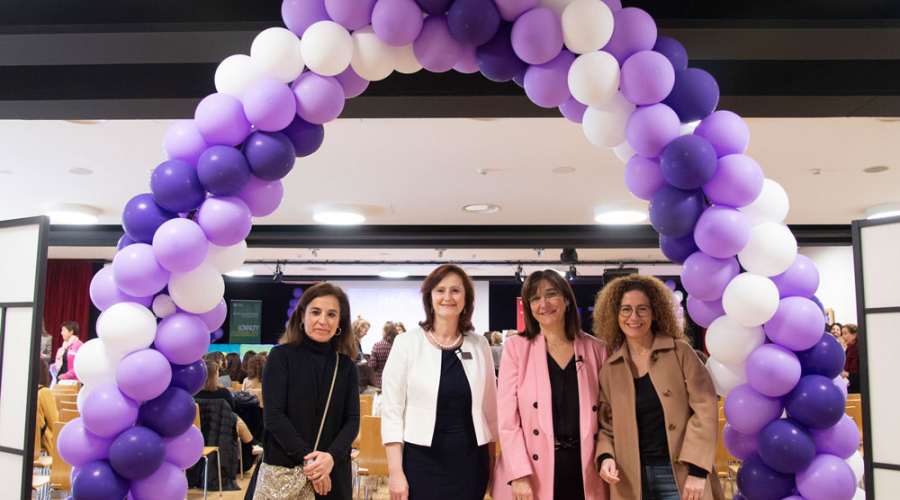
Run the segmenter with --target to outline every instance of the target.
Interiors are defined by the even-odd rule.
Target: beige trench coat
[[[689,463],[711,471],[702,500],[723,500],[724,496],[714,465],[718,434],[718,419],[717,398],[713,383],[705,367],[688,344],[659,334],[654,340],[651,350],[649,374],[663,408],[669,449],[679,493],[683,493]],[[600,372],[600,431],[596,448],[596,457],[608,452],[616,460],[620,481],[610,486],[610,499],[615,500],[639,500],[641,496],[641,478],[638,431],[635,411],[635,395],[630,354],[626,344],[604,363]]]

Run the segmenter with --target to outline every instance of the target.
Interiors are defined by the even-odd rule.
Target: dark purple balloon
[[[196,209],[204,201],[206,193],[198,177],[197,172],[194,166],[186,162],[178,160],[168,160],[155,168],[151,177],[150,186],[151,192],[156,203],[167,210],[177,213],[184,213]]]
[[[212,194],[218,196],[232,196],[241,191],[250,180],[250,168],[243,154],[235,147],[217,145],[209,148],[199,157],[197,165],[197,175],[204,188]]]
[[[172,364],[172,378],[170,386],[180,388],[193,395],[200,391],[204,385],[207,377],[207,368],[204,360],[200,359],[195,362],[187,365],[180,365]]]
[[[833,380],[820,375],[808,375],[802,377],[795,388],[784,397],[784,404],[790,416],[812,430],[821,430],[835,425],[841,418],[845,411],[846,400],[841,390],[834,384]]]
[[[684,236],[675,238],[660,234],[659,241],[660,247],[665,256],[674,263],[681,264],[692,254],[698,250],[692,233]]]
[[[121,251],[124,248],[130,245],[136,243],[126,234],[121,237],[120,238],[117,244],[117,251]]]
[[[296,152],[291,140],[285,135],[279,132],[269,133],[255,130],[244,142],[243,151],[253,175],[258,178],[265,181],[272,181],[282,179],[293,169],[296,156]]]
[[[182,389],[170,386],[162,395],[152,400],[144,402],[140,407],[138,423],[151,429],[164,438],[171,438],[183,434],[193,424],[196,414],[196,406],[191,394]]]
[[[820,375],[830,379],[837,377],[843,370],[846,360],[846,354],[841,344],[834,336],[827,332],[825,332],[817,343],[808,350],[795,352],[801,364],[801,373],[803,376],[810,375]]]
[[[674,187],[685,190],[696,189],[701,187],[712,178],[716,170],[717,160],[715,150],[709,142],[697,135],[685,135],[675,139],[666,146],[660,158],[660,169],[665,180]]]
[[[290,140],[294,147],[296,157],[305,157],[310,155],[317,151],[324,141],[324,126],[320,124],[312,124],[297,116],[281,133],[285,135]]]
[[[517,57],[511,43],[511,37],[512,23],[502,22],[492,40],[476,48],[476,58],[480,72],[489,80],[497,82],[503,82],[508,81],[521,74],[522,82],[520,86],[524,86],[524,74],[528,67],[527,63]]]
[[[166,221],[177,217],[177,213],[166,210],[157,204],[150,193],[143,193],[132,198],[126,205],[122,215],[124,232],[135,242],[151,244],[156,230]]]
[[[161,437],[153,431],[145,427],[136,426],[122,432],[115,438],[110,446],[110,454],[109,461],[114,470],[120,475],[128,479],[140,479],[152,475],[162,464],[165,459],[166,447]]]
[[[661,234],[675,238],[680,238],[691,233],[704,208],[704,198],[702,192],[698,189],[687,191],[670,186],[666,186],[659,190],[650,201],[649,210],[650,221],[655,230]]]
[[[795,487],[795,479],[794,474],[785,474],[772,469],[763,462],[759,455],[755,455],[746,459],[742,464],[737,473],[737,483],[742,496],[748,500],[764,500],[781,499],[791,495]]]
[[[688,55],[683,45],[675,39],[668,37],[658,37],[653,50],[662,54],[672,63],[673,68],[677,71],[686,69],[688,64]]]
[[[690,68],[676,72],[675,83],[670,95],[662,102],[672,108],[678,115],[682,123],[687,123],[703,119],[714,111],[718,103],[720,94],[717,82],[708,72],[698,68]]]
[[[491,40],[497,32],[501,21],[499,12],[493,0],[454,0],[447,13],[448,24],[450,32],[455,39],[464,45],[479,46]]]
[[[416,1],[422,10],[429,15],[433,16],[446,13],[452,2],[452,0],[416,0]]]
[[[75,476],[72,485],[73,498],[80,500],[99,500],[124,499],[130,488],[130,484],[128,480],[116,473],[107,460],[97,460],[84,465]]]
[[[816,444],[813,436],[808,429],[793,419],[778,419],[767,425],[759,434],[758,443],[759,456],[766,465],[779,472],[789,474],[793,474],[808,467],[816,455]]]

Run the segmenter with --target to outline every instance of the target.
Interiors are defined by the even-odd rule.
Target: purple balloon
[[[525,75],[525,91],[530,100],[539,106],[547,108],[558,107],[571,97],[567,82],[569,69],[576,57],[570,52],[564,49],[552,60],[544,64],[533,65],[528,68]]]
[[[750,204],[758,197],[762,190],[764,178],[763,171],[756,161],[747,156],[738,154],[733,154],[719,158],[714,174],[703,187],[704,193],[713,203],[739,208]]]
[[[456,71],[465,74],[472,74],[479,71],[476,53],[476,46],[464,45],[459,59],[453,68]]]
[[[801,471],[810,465],[816,455],[816,446],[812,434],[802,425],[791,419],[778,419],[769,424],[760,432],[758,444],[760,458],[772,469],[782,473],[791,474]]]
[[[684,191],[670,186],[665,186],[656,193],[651,199],[649,207],[649,215],[650,221],[655,230],[661,234],[672,237],[681,237],[690,234],[704,209],[704,200],[701,190]]]
[[[683,264],[688,257],[698,250],[692,234],[688,233],[687,235],[676,238],[671,237],[660,234],[659,239],[661,250],[666,257],[673,262],[679,264]]]
[[[375,4],[375,0],[324,0],[326,10],[331,19],[340,24],[349,30],[356,30],[365,27],[371,23],[373,9]]]
[[[757,392],[748,384],[743,384],[732,389],[725,400],[724,407],[726,419],[732,425],[735,430],[744,434],[757,434],[768,424],[781,416],[783,409],[781,399],[765,396]]]
[[[154,431],[162,437],[167,438],[179,436],[188,430],[193,424],[196,414],[196,404],[190,394],[182,389],[170,386],[162,395],[141,405],[138,420],[139,424],[147,427]]]
[[[345,99],[356,97],[362,94],[366,89],[369,83],[369,81],[361,77],[353,70],[352,66],[348,66],[345,70],[334,77],[341,86],[344,92]],[[413,0],[404,0],[408,2]],[[300,118],[295,116],[294,118],[298,119]]]
[[[207,352],[209,344],[208,327],[198,316],[182,312],[178,312],[163,319],[158,326],[154,346],[172,364],[186,365],[194,362]]]
[[[165,446],[165,461],[173,464],[182,469],[186,469],[192,467],[201,458],[204,446],[204,439],[200,429],[192,425],[186,432],[173,438],[163,439]]]
[[[192,395],[200,391],[204,385],[208,374],[206,365],[204,360],[201,358],[192,363],[185,365],[171,364],[172,375],[171,386],[180,388]]]
[[[684,135],[675,139],[665,147],[660,157],[660,167],[663,175],[667,182],[677,188],[686,190],[700,188],[712,178],[716,170],[717,164],[716,154],[709,142],[702,138],[694,135]]]
[[[515,21],[522,14],[538,6],[538,0],[495,0],[495,4],[501,17],[504,21],[511,22]]]
[[[652,50],[657,40],[657,27],[655,22],[647,12],[635,7],[629,7],[614,13],[614,30],[611,38],[603,50],[614,56],[621,65],[632,55],[638,52]]]
[[[663,102],[671,107],[678,115],[682,123],[687,123],[703,119],[714,111],[718,103],[720,94],[717,82],[710,74],[703,70],[696,68],[689,68],[684,70],[676,72],[675,84],[670,94]]]
[[[791,351],[775,344],[765,344],[755,349],[747,359],[745,371],[748,382],[752,388],[761,394],[771,397],[779,397],[785,395],[793,389],[801,377],[801,365],[795,354]],[[783,472],[789,472],[780,469],[767,462],[772,467]]]
[[[573,97],[570,96],[564,103],[559,106],[559,110],[565,118],[574,123],[580,124],[582,123],[584,114],[587,108],[587,106],[579,102]]]
[[[673,38],[667,37],[658,37],[652,51],[660,53],[668,59],[675,70],[682,70],[687,68],[688,62],[688,55],[686,50],[682,44]]]
[[[250,210],[252,216],[257,217],[264,217],[274,212],[280,204],[284,195],[284,189],[281,180],[269,181],[263,181],[252,175],[244,189],[235,196],[245,202]]]
[[[732,279],[740,273],[740,267],[735,257],[721,259],[709,256],[701,251],[697,251],[685,260],[682,275],[682,285],[689,295],[693,296],[697,299],[705,301],[712,301],[721,299],[725,289]]]
[[[227,315],[227,308],[224,298],[216,307],[209,311],[198,315],[198,316],[207,326],[208,331],[212,332],[221,327]]]
[[[117,286],[114,277],[112,266],[107,266],[97,272],[92,279],[89,290],[89,294],[92,302],[100,311],[104,311],[113,305],[123,302],[132,302],[137,303],[149,308],[152,303],[153,296],[135,297],[122,292]]]
[[[423,11],[414,0],[378,0],[375,4],[372,14],[372,26],[373,30],[380,40],[389,45],[396,47],[402,47],[413,43],[421,31],[423,24]]]
[[[840,390],[831,379],[818,375],[808,375],[802,377],[795,388],[784,397],[785,406],[790,416],[812,430],[821,430],[826,429],[838,423],[845,411],[846,401]]]
[[[117,251],[119,251],[128,246],[134,243],[135,243],[127,234],[123,234],[117,243]]]
[[[144,349],[131,353],[123,358],[116,371],[116,381],[119,388],[125,395],[137,401],[144,401],[156,398],[168,387],[172,378],[171,366],[163,354],[153,349]]]
[[[817,456],[806,469],[797,473],[796,478],[796,485],[799,492],[804,498],[820,500],[844,500],[853,498],[856,491],[857,480],[852,468],[842,459],[833,455],[823,454]]]
[[[166,132],[163,139],[163,149],[166,155],[169,160],[178,160],[186,162],[192,165],[196,165],[197,160],[202,152],[212,145],[205,141],[196,126],[194,120],[181,120],[170,126]]]
[[[78,417],[65,424],[56,439],[56,444],[60,457],[66,463],[74,467],[81,467],[95,460],[105,459],[109,457],[109,447],[113,438],[97,436],[85,428],[83,418]]]
[[[733,154],[743,154],[748,147],[750,139],[749,129],[745,121],[738,114],[725,110],[719,110],[704,118],[696,128],[693,134],[704,138],[710,142],[716,151],[718,158]]]
[[[305,72],[293,82],[292,87],[296,100],[297,115],[307,122],[317,124],[323,124],[331,121],[338,117],[342,111],[345,103],[344,92],[339,82],[334,77],[322,76],[312,72]]]
[[[244,93],[242,98],[245,116],[259,130],[272,132],[281,130],[291,123],[296,112],[296,101],[290,88],[278,79],[272,78],[264,78],[251,84]]]
[[[640,107],[633,112],[626,126],[626,135],[628,142],[635,151],[642,156],[649,158],[655,158],[663,152],[667,145],[679,137],[681,124],[676,113],[664,104],[655,104],[650,106]]]
[[[129,427],[133,426],[138,416],[138,403],[128,397],[119,390],[115,384],[102,384],[93,388],[84,400],[81,416],[86,429],[97,436],[104,437],[113,437]]]
[[[109,454],[109,461],[114,470],[120,475],[128,479],[140,479],[150,476],[163,464],[166,454],[166,447],[161,437],[150,429],[141,426],[137,426],[126,430],[117,436],[111,444]]]
[[[836,425],[826,429],[811,431],[815,442],[817,453],[834,455],[845,460],[850,458],[860,447],[860,434],[859,429],[856,424],[850,416],[844,414]]]
[[[780,300],[778,308],[774,316],[764,325],[767,337],[773,342],[792,350],[801,351],[812,348],[821,338],[825,325],[825,320],[816,306],[811,300],[803,297],[787,297]]]
[[[635,53],[626,60],[622,66],[620,78],[622,95],[629,101],[637,105],[649,105],[658,103],[667,97],[674,85],[675,77],[675,72],[670,61],[662,54],[649,50]]]
[[[164,209],[157,204],[150,193],[144,193],[135,196],[128,201],[124,209],[122,218],[124,231],[133,241],[141,243],[150,243],[156,230],[167,220],[177,217],[176,213]]]
[[[771,278],[776,285],[782,298],[786,297],[795,296],[808,298],[813,297],[819,285],[819,272],[814,262],[809,258],[802,254],[797,254],[794,262],[788,270],[781,274]]]
[[[758,435],[750,435],[741,433],[737,431],[727,422],[723,428],[722,438],[727,451],[735,458],[742,461],[749,457],[758,453]]]
[[[517,84],[520,87],[524,89],[524,76],[527,69],[527,65],[526,64],[526,68],[521,71],[522,72],[516,74],[513,78],[513,82]]]
[[[737,473],[737,483],[742,496],[748,500],[761,500],[782,499],[791,495],[795,487],[793,474],[787,474],[776,471],[765,464],[759,455],[753,455],[743,462]]]
[[[694,237],[699,249],[705,253],[714,257],[721,258],[733,257],[744,248],[748,241],[751,225],[746,215],[735,209],[724,206],[714,206],[706,209],[700,217],[694,231]]]
[[[72,482],[72,488],[73,498],[80,500],[98,500],[123,499],[129,493],[129,481],[115,472],[108,460],[97,460],[83,466]]]
[[[654,195],[661,189],[667,185],[660,170],[658,161],[644,157],[640,155],[635,155],[625,164],[624,176],[625,184],[631,194],[642,200],[651,200]]]
[[[422,66],[429,71],[436,73],[446,72],[453,68],[459,59],[462,52],[462,45],[451,34],[445,15],[435,15],[425,18],[421,32],[412,45],[415,57]]]
[[[415,0],[422,10],[422,11],[430,16],[437,16],[446,13],[452,2],[452,0]]]
[[[144,297],[151,296],[164,288],[168,282],[171,273],[160,265],[156,259],[153,249],[150,245],[143,243],[137,243],[127,247],[115,255],[111,268],[116,285],[123,293],[137,297]]]
[[[224,332],[222,329],[218,329],[211,333],[210,334],[210,341],[213,342],[217,341],[223,337],[224,336]]]
[[[156,472],[150,476],[146,478],[135,480],[131,482],[131,494],[134,500],[180,500],[186,498],[188,487],[187,479],[183,471],[177,466],[165,461]]]
[[[244,113],[243,106],[240,100],[232,95],[221,93],[214,93],[203,99],[197,106],[194,117],[197,128],[204,140],[212,144],[219,144],[233,146],[242,142],[250,132],[251,125]]]
[[[179,160],[171,160],[162,163],[154,169],[151,178],[150,185],[153,201],[162,208],[173,213],[182,213],[189,212],[197,208],[205,198],[206,194],[194,166],[198,161],[200,154],[193,161],[193,165]]]
[[[177,218],[165,222],[157,231],[153,239],[152,245],[155,257],[161,266],[172,272],[187,272],[197,268],[205,260],[208,249],[208,241],[203,231],[193,220]]]
[[[801,364],[802,371],[802,375],[818,374],[833,379],[839,376],[845,366],[846,356],[845,352],[840,342],[833,336],[829,333],[825,332],[814,346],[807,350],[795,352]]]
[[[287,28],[299,37],[302,37],[308,27],[320,21],[331,20],[325,8],[324,0],[283,0],[281,11],[282,18]]]
[[[524,73],[529,66],[517,56],[512,46],[511,38],[512,24],[504,22],[500,25],[496,34],[490,41],[476,48],[476,57],[480,71],[489,80],[497,82],[503,82],[511,80],[519,73]]]
[[[726,314],[725,313],[721,299],[710,301],[703,301],[690,294],[687,299],[687,308],[691,318],[694,322],[704,328],[708,328],[714,320]]]
[[[218,246],[226,247],[238,244],[248,236],[252,225],[252,217],[246,204],[237,197],[210,197],[202,204],[196,215],[196,222],[203,230],[210,242]]]
[[[293,168],[296,160],[296,154],[291,140],[283,134],[278,132],[269,132],[255,131],[248,137],[243,146],[243,155],[246,159],[253,176],[265,181],[273,181],[281,179],[288,175]]]
[[[297,116],[289,126],[281,132],[290,140],[294,147],[296,157],[305,157],[310,155],[317,151],[324,141],[324,129],[323,125],[310,123]]]
[[[447,13],[448,26],[453,37],[464,45],[473,46],[479,46],[489,41],[497,33],[501,20],[500,15],[497,8],[492,0],[454,0]]]
[[[555,12],[549,9],[538,7],[524,13],[515,20],[511,33],[511,44],[517,56],[523,61],[529,64],[543,64],[549,62],[555,58],[563,48],[564,42],[560,18]]]

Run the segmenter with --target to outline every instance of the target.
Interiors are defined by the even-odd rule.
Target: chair
[[[76,402],[66,401],[61,401],[59,405],[57,407],[58,411],[60,409],[67,409],[69,410],[78,411],[77,403]]]
[[[52,390],[54,393],[67,394],[72,394],[72,393],[76,394],[79,392],[80,386],[76,385],[57,385],[52,386]]]
[[[360,396],[360,416],[372,416],[373,404],[374,396]]]
[[[58,413],[59,413],[59,422],[66,423],[80,416],[79,412],[76,410],[64,409],[60,409]]]
[[[32,489],[35,493],[35,498],[39,500],[50,500],[50,477],[45,475],[32,475]]]
[[[78,395],[74,392],[64,393],[54,392],[54,397],[57,408],[61,407],[63,403],[69,402],[70,403],[76,403]]]
[[[231,386],[231,390],[234,391],[238,391],[242,390],[242,385],[241,383],[236,381],[232,381]]]
[[[724,444],[723,435],[723,430],[726,423],[725,418],[720,418],[718,428],[718,437],[717,446],[714,464],[718,475],[718,479],[720,482],[724,480],[731,483],[732,496],[734,496],[736,477],[732,474],[731,467],[732,463],[738,461],[728,451]]]
[[[381,477],[389,475],[386,450],[382,443],[381,432],[381,417],[365,416],[361,418],[360,431],[360,442],[358,460],[358,469],[357,474],[361,476],[374,476]],[[369,488],[367,484],[365,492],[365,499],[368,500],[369,496]]]
[[[217,453],[217,462],[219,478],[219,489],[220,499],[222,496],[222,486],[221,463],[221,458],[218,447],[208,447],[204,446],[202,457],[204,460],[204,477],[203,481],[204,489],[204,500],[207,498],[208,472],[208,467],[209,455],[213,453]],[[199,405],[197,405],[195,420],[193,425],[199,430],[201,427]]]
[[[71,475],[72,467],[60,458],[55,441],[51,451],[51,457],[50,486],[51,490],[59,490],[63,492],[62,498],[68,498],[71,487]],[[65,424],[57,420],[53,425],[54,436],[58,436]]]

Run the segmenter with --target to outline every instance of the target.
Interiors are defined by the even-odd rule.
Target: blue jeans
[[[681,500],[671,464],[663,466],[643,466],[641,478],[642,486],[642,500]]]

